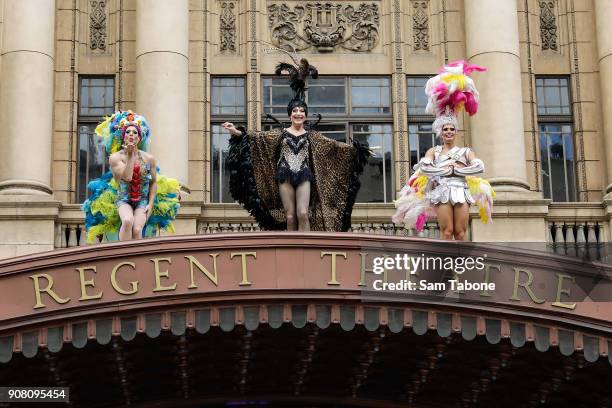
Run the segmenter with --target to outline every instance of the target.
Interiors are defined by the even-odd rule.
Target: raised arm
[[[123,160],[121,152],[116,152],[109,157],[109,165],[110,165],[112,174],[116,181],[124,180],[125,181],[131,181],[133,174],[133,169],[136,155],[127,155],[127,161]]]

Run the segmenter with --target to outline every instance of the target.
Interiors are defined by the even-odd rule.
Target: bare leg
[[[454,214],[454,236],[455,240],[460,241],[464,240],[468,225],[469,217],[469,205],[466,203],[459,203],[455,205],[453,210]]]
[[[138,239],[142,238],[142,230],[146,222],[147,217],[146,216],[145,208],[139,207],[134,212],[134,221],[132,231],[132,239]]]
[[[132,207],[128,204],[125,204],[118,206],[118,211],[121,221],[121,225],[119,233],[119,240],[123,241],[132,239],[132,230],[134,223],[134,215]]]
[[[453,236],[453,206],[449,203],[436,205],[437,220],[441,230],[442,238],[446,240],[452,240]]]
[[[309,181],[305,181],[297,187],[296,193],[296,197],[297,215],[299,225],[298,229],[301,231],[310,231],[309,216],[309,212],[310,190],[311,185]]]
[[[290,183],[286,182],[284,183],[279,183],[279,190],[283,206],[284,207],[287,221],[287,231],[295,231],[297,228],[297,224],[295,204],[295,189]]]

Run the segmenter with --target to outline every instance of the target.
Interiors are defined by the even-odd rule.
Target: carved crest
[[[362,3],[356,8],[350,4],[338,2],[309,2],[297,4],[292,8],[285,3],[273,3],[268,6],[269,23],[272,35],[272,43],[278,47],[293,52],[301,51],[314,47],[320,52],[332,52],[337,47],[359,52],[371,51],[378,43],[379,37],[379,14],[378,5],[374,3]]]

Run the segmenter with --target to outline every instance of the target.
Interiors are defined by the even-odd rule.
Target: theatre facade
[[[0,0],[0,385],[69,387],[71,407],[295,406],[300,407],[527,407],[612,406],[612,356],[610,241],[612,234],[612,5],[608,0],[375,0],[367,1],[179,0]],[[229,195],[227,159],[229,135],[219,127],[225,120],[260,130],[276,126],[267,113],[285,121],[289,88],[274,72],[276,62],[305,58],[319,69],[320,77],[308,83],[309,114],[323,116],[317,128],[331,139],[366,142],[377,151],[363,173],[349,233],[265,233]],[[488,69],[473,76],[482,98],[477,116],[460,118],[459,144],[471,146],[486,165],[486,175],[497,192],[492,225],[482,225],[473,212],[467,242],[441,242],[435,221],[419,233],[391,223],[393,200],[426,150],[434,144],[423,87],[444,63],[463,59]],[[108,160],[94,130],[98,122],[119,108],[144,114],[152,129],[151,150],[163,173],[181,180],[181,207],[174,234],[145,240],[86,245],[82,206],[88,182],[108,170]]]

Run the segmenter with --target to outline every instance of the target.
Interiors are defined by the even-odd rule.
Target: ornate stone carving
[[[90,0],[90,6],[91,10],[90,15],[90,50],[97,50],[106,51],[107,28],[106,7],[106,0]]]
[[[236,17],[234,13],[234,10],[236,6],[235,2],[229,1],[224,1],[221,3],[220,26],[220,51],[236,51]]]
[[[429,26],[428,1],[412,1],[413,16],[412,17],[413,39],[413,50],[429,50]]]
[[[312,47],[316,48],[320,52],[331,52],[337,47],[358,52],[364,52],[372,50],[378,43],[379,37],[379,14],[378,5],[374,3],[362,3],[356,8],[351,4],[327,1],[329,2],[310,2],[297,4],[292,9],[285,3],[277,3],[269,4],[268,9],[269,23],[272,35],[272,43],[278,47],[293,52],[302,51]]]
[[[557,35],[556,16],[554,10],[555,5],[554,1],[540,1],[540,29],[542,48],[544,50],[550,49],[551,50],[558,50],[557,39]]]

